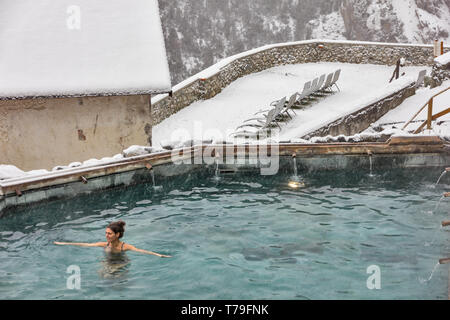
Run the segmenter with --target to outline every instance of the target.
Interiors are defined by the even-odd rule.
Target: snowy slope
[[[450,0],[279,0],[275,1],[263,0],[242,1],[226,0],[215,1],[181,0],[159,0],[164,33],[166,41],[173,83],[178,83],[226,57],[269,44],[315,39],[327,39],[430,44],[437,38],[449,44],[450,25]]]

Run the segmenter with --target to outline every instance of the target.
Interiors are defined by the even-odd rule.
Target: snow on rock
[[[450,63],[450,52],[448,52],[434,59],[435,62],[441,65],[446,65]]]
[[[346,39],[343,33],[345,30],[345,26],[344,21],[341,14],[337,11],[327,15],[322,15],[318,18],[309,21],[307,25],[312,30],[311,35],[311,39],[323,39],[344,40]]]
[[[402,22],[403,28],[403,34],[405,35],[409,42],[414,42],[423,43],[429,38],[433,39],[438,34],[443,31],[447,34],[447,38],[442,40],[446,41],[450,41],[450,36],[447,31],[450,30],[450,22],[448,5],[442,5],[437,8],[437,12],[434,15],[421,8],[419,8],[415,0],[391,0],[394,11],[398,18]]]

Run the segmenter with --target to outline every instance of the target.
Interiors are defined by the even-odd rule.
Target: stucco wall
[[[204,78],[195,76],[182,87],[175,86],[172,98],[168,96],[160,99],[156,95],[152,110],[153,125],[157,124],[173,114],[196,101],[212,98],[228,85],[240,77],[280,65],[316,62],[336,62],[362,64],[375,64],[395,66],[396,62],[401,56],[407,59],[406,65],[420,65],[433,66],[433,46],[419,45],[389,44],[343,41],[304,41],[302,42],[290,43],[258,49],[239,55],[235,58],[231,57],[230,62],[222,66],[217,66],[218,71]],[[443,51],[447,52],[450,48],[446,47]]]
[[[151,108],[149,95],[136,95],[134,96],[119,96],[97,97],[9,100],[0,100],[0,164],[12,164],[25,171],[36,169],[50,169],[58,165],[67,165],[72,162],[78,161],[82,162],[94,158],[110,157],[121,152],[126,148],[134,144],[141,145],[148,145],[151,141]]]

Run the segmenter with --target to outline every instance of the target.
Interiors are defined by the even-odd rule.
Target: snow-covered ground
[[[405,135],[412,134],[427,118],[428,106],[424,108],[410,124],[403,130],[404,125],[428,102],[430,98],[449,87],[450,87],[450,80],[444,82],[441,86],[431,89],[428,87],[418,89],[415,95],[408,98],[399,106],[386,114],[373,124],[361,134],[382,134]],[[436,135],[446,140],[450,140],[450,113],[439,118],[432,122],[432,129],[428,130],[424,129],[419,135]],[[448,90],[433,99],[433,114],[439,113],[450,107],[450,90]]]
[[[369,103],[405,84],[405,81],[417,79],[419,71],[425,69],[430,73],[430,68],[422,67],[407,67],[400,69],[407,74],[396,81],[389,83],[394,67],[365,64],[325,63],[311,63],[276,67],[240,78],[227,87],[219,94],[211,99],[196,102],[176,113],[153,128],[153,146],[158,147],[168,141],[203,140],[235,140],[230,134],[247,119],[252,118],[257,111],[268,108],[270,103],[285,96],[287,100],[294,93],[302,90],[304,83],[325,73],[329,73],[341,68],[341,76],[337,83],[341,91],[319,100],[304,110],[297,110],[293,119],[282,125],[281,131],[275,132],[277,140],[288,140],[301,137],[335,119]]]

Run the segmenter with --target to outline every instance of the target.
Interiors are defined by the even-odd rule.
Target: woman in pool
[[[136,248],[132,245],[124,243],[125,242],[118,240],[124,236],[124,231],[125,221],[116,221],[118,222],[113,222],[108,225],[105,232],[107,242],[87,243],[74,243],[58,242],[54,242],[54,244],[59,245],[72,245],[86,247],[104,247],[106,252],[115,253],[125,252],[130,250],[142,253],[150,254],[155,255],[161,257],[171,257],[171,256],[159,254],[154,252]]]

